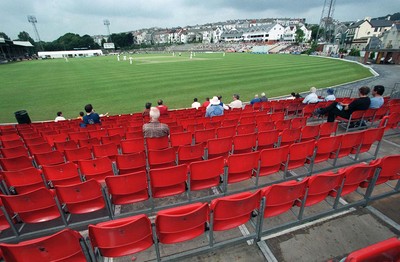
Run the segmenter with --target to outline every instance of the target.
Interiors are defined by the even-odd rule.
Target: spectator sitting
[[[292,92],[290,97],[287,98],[287,100],[292,100],[296,99],[296,93],[294,92]]]
[[[384,86],[380,85],[375,85],[372,91],[372,96],[374,96],[370,99],[371,101],[370,108],[375,109],[380,108],[384,103],[384,99],[382,95],[383,95],[385,88],[384,90]]]
[[[208,108],[207,107],[209,106],[210,102],[210,98],[208,97],[206,97],[206,101],[203,103],[202,107]]]
[[[229,106],[225,105],[222,101],[222,95],[218,96],[219,101],[220,99],[220,104],[223,108],[225,110],[229,110]]]
[[[100,115],[96,113],[95,112],[92,105],[90,104],[88,104],[84,107],[86,114],[87,115],[83,116],[83,121],[85,125],[98,124],[102,123],[101,122],[100,119]],[[106,116],[108,114],[107,112]]]
[[[316,93],[316,89],[315,87],[311,87],[310,90],[311,93],[306,96],[302,102],[304,104],[316,103],[320,101],[319,100],[318,97]]]
[[[260,97],[261,102],[265,102],[268,101],[268,98],[267,98],[265,93],[263,93],[265,92],[261,93],[261,99]]]
[[[194,98],[193,102],[194,101],[191,106],[191,108],[196,108],[197,109],[202,106],[201,105],[200,103],[199,103],[197,98]]]
[[[57,111],[57,116],[54,121],[56,122],[61,121],[67,120],[63,117],[63,116],[61,111],[59,111],[58,113]]]
[[[210,100],[210,104],[206,111],[205,117],[210,117],[223,115],[224,114],[224,110],[223,106],[222,106],[220,101],[217,96],[215,96]]]
[[[163,100],[160,99],[158,100],[158,104],[157,108],[159,109],[160,113],[160,115],[167,115],[168,113],[168,107],[163,104]]]
[[[80,111],[82,112],[79,112],[79,117],[78,115],[77,119],[82,120],[83,120],[84,112]]]
[[[145,138],[163,137],[169,135],[169,127],[165,124],[159,122],[160,112],[158,108],[156,107],[151,107],[149,113],[150,118],[150,122],[146,124],[143,125],[143,134]]]
[[[369,108],[371,102],[369,96],[370,88],[365,86],[360,88],[359,89],[359,98],[354,100],[348,105],[336,102],[334,102],[327,107],[323,108],[319,108],[315,110],[314,115],[323,115],[328,113],[328,122],[334,122],[337,115],[344,118],[349,119],[351,115],[354,111],[365,110]]]
[[[142,116],[149,116],[150,109],[152,104],[151,102],[146,102],[145,107],[145,108],[142,113]]]
[[[237,94],[234,94],[233,97],[233,101],[228,105],[230,109],[238,108],[242,109],[242,101],[238,99],[241,97]]]
[[[335,101],[336,99],[335,95],[334,94],[334,90],[332,88],[328,88],[327,90],[327,94],[328,94],[324,99],[324,101]]]
[[[261,100],[258,96],[258,94],[256,94],[254,98],[250,101],[250,104],[253,105],[254,103],[258,103],[262,101]]]

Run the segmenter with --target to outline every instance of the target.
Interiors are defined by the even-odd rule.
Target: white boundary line
[[[265,241],[259,241],[261,242],[257,242],[258,247],[259,247],[267,261],[270,262],[278,262],[278,261],[268,246]]]
[[[400,225],[382,213],[378,210],[371,206],[367,206],[369,207],[366,207],[369,211],[381,219],[386,223],[393,227],[394,228],[398,231],[400,231]]]

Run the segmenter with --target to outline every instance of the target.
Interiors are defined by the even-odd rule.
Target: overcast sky
[[[85,0],[0,0],[0,32],[4,32],[12,39],[16,39],[19,32],[26,31],[36,40],[32,25],[27,22],[27,15],[35,15],[38,21],[37,26],[41,39],[45,41],[52,41],[68,32],[93,35],[102,34],[107,35],[107,30],[103,23],[104,18],[110,20],[110,33],[119,33],[143,28],[156,27],[170,27],[192,25],[223,21],[231,19],[258,18],[275,18],[279,17],[306,18],[307,23],[319,23],[323,4],[325,0],[196,0],[120,0],[116,1],[106,0],[89,1]],[[362,19],[367,16],[376,17],[383,16],[400,11],[399,0],[336,0],[334,18],[343,21]]]

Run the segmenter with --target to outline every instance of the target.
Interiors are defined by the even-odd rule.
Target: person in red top
[[[206,100],[202,105],[202,107],[208,108],[207,107],[210,103],[210,98],[208,97],[207,96]]]
[[[160,113],[160,115],[167,115],[168,113],[168,107],[163,104],[163,100],[160,99],[158,100],[158,104],[157,108],[159,109]]]

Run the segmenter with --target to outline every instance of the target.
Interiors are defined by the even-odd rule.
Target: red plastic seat
[[[6,141],[19,140],[22,138],[16,133],[12,133],[10,134],[2,135],[0,136],[0,140],[1,142]]]
[[[180,194],[186,192],[187,169],[187,165],[179,165],[177,166],[154,169],[150,169],[149,173],[150,177],[150,182],[152,191],[152,195],[154,198],[158,198],[170,196]]]
[[[382,140],[384,133],[384,128],[382,127],[380,128],[376,128],[370,129],[363,131],[363,135],[362,139],[361,146],[358,150],[358,148],[353,148],[351,152],[349,153],[354,154],[368,152],[374,142],[378,142]]]
[[[111,202],[115,205],[121,205],[134,203],[144,201],[149,199],[147,176],[145,171],[141,171],[137,172],[131,173],[115,176],[109,176],[105,178],[105,184],[106,182],[108,192],[111,196]]]
[[[29,157],[29,153],[27,149],[23,146],[16,146],[18,147],[4,148],[0,148],[1,155],[6,158],[12,158],[16,157],[23,156]]]
[[[137,138],[129,139],[121,141],[121,145],[122,153],[125,154],[129,154],[141,152],[145,151],[144,143],[144,139],[143,137],[141,138]]]
[[[249,116],[242,116],[239,120],[240,125],[251,124],[252,124],[256,123],[255,118],[252,114]]]
[[[320,125],[320,130],[319,137],[328,137],[334,134],[336,135],[337,130],[338,126],[338,122],[326,122]]]
[[[57,151],[52,151],[46,153],[36,154],[34,155],[34,159],[38,166],[49,165],[55,165],[65,163],[64,155],[61,152]]]
[[[275,123],[271,121],[265,121],[263,122],[257,122],[257,130],[258,134],[260,132],[274,130],[275,128]]]
[[[256,174],[258,168],[259,152],[252,152],[250,153],[238,154],[229,156],[227,161],[228,173],[228,184],[235,183],[249,179]]]
[[[351,193],[355,191],[360,185],[363,181],[365,181],[375,173],[376,167],[367,165],[368,164],[360,163],[362,164],[358,164],[339,170],[338,173],[340,174],[344,177],[345,181],[342,189],[341,196],[343,196]],[[330,195],[336,197],[337,195],[337,190],[340,188],[336,188],[336,190],[330,192]]]
[[[109,128],[108,127],[107,132],[109,136],[119,135],[121,139],[122,138],[125,138],[125,131],[124,127],[115,127],[113,128]]]
[[[279,131],[277,130],[269,130],[271,131],[267,131],[259,132],[257,135],[257,150],[259,151],[265,149],[272,148],[278,145],[279,137]]]
[[[53,151],[52,147],[46,142],[44,143],[36,144],[32,145],[28,145],[28,149],[31,155],[46,153]]]
[[[306,126],[307,122],[307,118],[303,117],[299,117],[291,119],[291,124],[290,128],[293,129],[302,128]]]
[[[170,138],[171,146],[177,150],[179,146],[187,145],[191,145],[192,143],[192,133],[188,132],[182,132],[178,133],[174,133],[170,135]]]
[[[0,164],[2,169],[6,171],[14,171],[27,168],[33,167],[32,159],[30,157],[24,156],[18,156],[20,157],[6,158],[0,158]]]
[[[205,145],[208,140],[210,139],[214,139],[216,135],[216,133],[215,129],[211,128],[213,129],[207,129],[196,131],[194,133],[194,139],[196,144],[202,143]]]
[[[179,133],[184,132],[184,130],[183,126],[179,125],[175,126],[169,126],[170,132],[171,135],[175,133]]]
[[[375,185],[379,185],[385,183],[390,180],[399,180],[400,178],[400,155],[390,155],[392,156],[388,156],[372,161],[369,166],[373,166],[377,168],[380,168],[379,176],[375,184]],[[363,181],[359,186],[363,188],[368,187],[372,179],[374,174],[370,172],[370,174],[366,181]]]
[[[291,124],[291,120],[289,119],[285,120],[281,120],[275,121],[275,126],[277,130],[282,131],[286,129],[290,129]]]
[[[24,139],[25,144],[29,147],[29,146],[39,144],[47,143],[47,142],[43,137],[39,136],[38,137],[32,138],[28,138]]]
[[[1,243],[0,246],[5,261],[18,261],[22,262],[33,261],[40,261],[44,262],[55,261],[67,261],[86,262],[88,258],[86,256],[82,248],[81,244],[84,240],[82,236],[77,232],[70,229],[65,229],[52,235],[38,238],[21,242],[17,244],[11,244]]]
[[[53,187],[57,185],[66,185],[73,184],[81,182],[81,178],[78,172],[78,168],[77,165],[71,162],[61,164],[57,165],[52,165],[48,166],[46,165],[42,166],[44,176],[45,176],[47,182]]]
[[[74,149],[78,148],[78,143],[72,140],[68,140],[70,141],[60,142],[54,142],[55,149],[61,152],[64,152],[64,150]]]
[[[233,137],[233,153],[236,154],[252,152],[256,147],[257,143],[257,134],[255,133],[251,133],[253,134],[249,134],[237,135]]]
[[[308,177],[299,182],[295,181],[289,181],[269,186],[263,189],[261,195],[266,197],[266,201],[264,215],[265,218],[276,216],[283,213],[287,212],[294,205],[296,200],[304,196],[304,195],[308,181]]]
[[[314,159],[314,163],[318,163],[326,161],[330,158],[335,157],[338,152],[340,145],[342,137],[340,136],[334,136],[330,137],[323,137],[316,141],[315,146],[317,149],[316,154]]]
[[[99,158],[91,160],[82,160],[78,161],[79,168],[81,172],[81,173],[85,178],[86,180],[93,179],[97,180],[98,182],[103,183],[105,178],[105,177],[114,175],[112,167],[112,163],[110,159],[107,157],[103,157],[105,158]]]
[[[304,126],[301,130],[301,142],[312,140],[314,140],[318,138],[319,137],[320,129],[320,125],[316,125],[312,126]]]
[[[212,200],[210,208],[213,213],[213,219],[212,223],[214,224],[213,231],[219,231],[228,230],[236,227],[240,225],[244,224],[250,220],[252,212],[259,209],[260,205],[261,197],[261,191],[259,190],[253,193],[251,192],[245,192]]]
[[[217,138],[234,137],[232,136],[236,135],[236,126],[229,126],[227,127],[221,127],[216,129],[216,132]]]
[[[89,136],[89,138],[98,138],[96,139],[101,140],[101,138],[107,136],[107,130],[105,129],[100,129],[96,130],[92,130],[88,132]]]
[[[108,136],[104,137],[101,137],[101,142],[103,145],[106,144],[112,143],[116,145],[119,148],[121,145],[121,141],[122,139],[120,135],[119,134],[115,134],[113,135]]]
[[[309,206],[314,205],[324,200],[328,196],[331,191],[341,185],[343,178],[343,174],[336,174],[330,171],[326,172],[308,178],[308,182],[307,186],[308,188],[306,201],[305,206]],[[299,201],[295,203],[299,206],[301,206],[301,202]],[[304,197],[301,197],[300,200],[304,200]]]
[[[78,140],[79,147],[86,147],[90,149],[92,149],[94,145],[101,145],[101,140],[99,138],[95,137],[94,138],[82,139]]]
[[[54,146],[54,143],[57,142],[63,142],[67,141],[68,137],[68,134],[66,133],[59,133],[61,134],[51,135],[45,136],[45,138],[47,142],[48,143],[52,146]]]
[[[190,175],[190,190],[201,190],[212,187],[217,186],[221,183],[221,177],[224,173],[224,166],[225,166],[223,157],[218,157],[213,159],[194,162],[189,165]]]
[[[116,144],[112,143],[107,143],[109,144],[98,145],[94,145],[93,148],[93,153],[95,157],[96,158],[107,157],[111,159],[113,161],[115,161],[116,157],[118,154],[118,149]]]
[[[188,164],[195,161],[200,161],[203,159],[204,153],[204,149],[203,144],[198,144],[194,145],[179,146],[177,153],[178,155],[178,164]]]
[[[256,132],[256,124],[254,123],[250,124],[241,124],[237,126],[236,130],[238,135],[240,135],[254,133]]]
[[[397,128],[400,122],[400,112],[391,112],[388,116],[384,116],[381,121],[379,125],[379,127],[385,127],[385,130],[393,129]]]
[[[102,209],[106,207],[106,204],[102,193],[102,189],[100,184],[96,180],[92,179],[84,182],[80,182],[76,184],[64,185],[59,185],[55,186],[56,192],[61,205],[65,206],[65,210],[72,214],[84,214],[94,212]]]
[[[79,132],[70,132],[68,135],[70,140],[72,140],[76,142],[78,142],[80,140],[84,140],[89,138],[88,133],[87,131],[83,131]]]
[[[211,139],[207,141],[207,153],[208,159],[209,159],[221,156],[227,158],[230,153],[231,153],[232,147],[232,138],[230,137],[225,137],[223,138]]]
[[[168,167],[176,165],[176,154],[174,149],[172,148],[165,148],[167,149],[155,150],[149,150],[148,153],[148,162],[150,169],[155,168],[159,168]]]
[[[92,153],[90,149],[86,147],[81,147],[83,148],[70,149],[66,149],[64,150],[65,156],[67,160],[68,161],[76,163],[81,160],[88,160],[92,159]]]
[[[364,131],[357,131],[359,132],[354,132],[348,133],[341,135],[341,143],[339,152],[337,157],[340,158],[346,156],[348,156],[353,151],[357,151],[360,146],[362,142],[363,136],[363,132],[366,132]],[[333,156],[330,157],[333,158]]]
[[[33,167],[27,168],[15,171],[4,171],[0,173],[3,177],[5,181],[7,186],[12,192],[17,194],[21,194],[35,190],[40,188],[45,187],[45,185],[41,175],[42,171]]]
[[[289,152],[289,146],[282,146],[284,147],[265,149],[261,151],[259,156],[260,160],[259,176],[265,176],[279,172],[279,171],[284,163],[285,164],[287,161],[288,156]]]
[[[39,188],[39,189],[22,194],[16,195],[0,195],[0,197],[5,207],[11,214],[18,215],[22,222],[27,223],[39,223],[48,221],[56,219],[60,217],[61,215],[54,197],[53,193],[49,190],[45,188]]]
[[[20,139],[16,139],[18,140],[12,140],[8,141],[6,140],[1,142],[1,144],[3,148],[7,148],[21,146],[25,146],[24,142]]]
[[[400,240],[395,237],[388,239],[366,247],[358,250],[354,251],[347,256],[344,262],[371,262],[392,261],[396,261],[396,262],[400,261]]]
[[[147,148],[147,150],[157,150],[164,149],[169,147],[169,141],[168,136],[164,136],[164,137],[151,138],[147,138],[145,139]]]
[[[167,244],[172,244],[181,242],[196,238],[204,233],[209,219],[209,207],[207,203],[197,203],[183,206],[169,209],[158,212],[155,219],[156,231],[160,243]]]
[[[142,150],[142,152],[131,154],[117,155],[116,159],[116,163],[119,175],[126,174],[134,172],[142,171],[146,171],[146,157],[144,152]]]
[[[142,127],[140,127],[140,130],[134,131],[129,131],[129,127],[128,129],[128,132],[125,133],[125,137],[127,140],[140,138],[144,140],[143,131],[142,132]]]
[[[102,256],[107,257],[120,257],[134,254],[147,249],[153,245],[153,239],[151,223],[149,219],[146,215],[138,215],[136,216],[119,219],[100,223],[96,225],[89,225],[89,236],[92,247],[96,250],[98,249]]]
[[[313,157],[314,151],[315,141],[311,140],[310,141],[302,142],[290,145],[289,148],[289,160],[287,164],[287,167],[286,165],[281,167],[282,170],[297,169],[295,168],[303,167],[305,163]]]
[[[296,128],[298,129],[287,129],[283,130],[280,134],[280,146],[289,145],[293,144],[294,143],[299,142],[301,135],[301,128]]]
[[[4,215],[3,210],[0,210],[0,231],[3,231],[9,229],[11,227],[8,221],[7,220],[6,216]],[[0,208],[3,207],[3,204],[0,198]],[[0,251],[0,255],[2,255],[1,252],[1,248]]]

